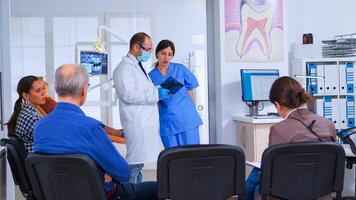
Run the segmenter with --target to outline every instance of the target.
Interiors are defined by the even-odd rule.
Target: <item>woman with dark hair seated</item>
[[[29,153],[32,152],[33,142],[33,133],[34,127],[36,123],[41,117],[36,108],[40,105],[45,104],[45,93],[43,89],[43,82],[35,76],[30,75],[22,78],[19,82],[17,86],[17,92],[19,96],[15,103],[14,107],[14,111],[10,119],[6,125],[7,125],[9,136],[15,136],[22,141],[26,149]]]
[[[307,108],[307,104],[311,105],[312,98],[308,95],[299,83],[295,79],[285,76],[276,80],[272,85],[269,96],[270,102],[274,104],[279,115],[286,119],[272,126],[270,130],[269,139],[269,146],[277,144],[282,144],[298,142],[315,141],[336,141],[336,131],[333,123],[327,119],[313,113]],[[250,199],[255,199],[254,197],[258,190],[260,179],[259,169],[254,168],[248,178],[245,184],[245,200]],[[327,195],[326,198],[331,199],[331,195]]]

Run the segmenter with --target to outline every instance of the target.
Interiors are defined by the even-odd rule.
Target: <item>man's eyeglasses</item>
[[[146,51],[151,52],[152,52],[152,49],[151,48],[149,49],[145,47],[141,44],[139,44],[140,48],[141,48]]]

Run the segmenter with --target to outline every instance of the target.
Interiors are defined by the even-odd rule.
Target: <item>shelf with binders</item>
[[[314,112],[328,119],[334,123],[335,127],[338,131],[355,126],[355,111],[356,71],[356,58],[322,58],[318,59],[297,59],[292,61],[292,76],[296,78],[304,87],[308,93],[312,94],[315,100]]]

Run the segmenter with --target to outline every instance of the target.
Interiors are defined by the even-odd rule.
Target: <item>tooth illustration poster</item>
[[[227,62],[283,62],[283,0],[225,0],[225,53]]]

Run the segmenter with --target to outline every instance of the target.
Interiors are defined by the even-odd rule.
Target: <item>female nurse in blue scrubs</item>
[[[170,62],[174,55],[175,51],[174,44],[168,40],[163,40],[158,43],[155,54],[156,54],[157,62],[155,68],[148,74],[155,85],[160,85],[165,82],[167,78],[172,77],[184,86],[174,93],[171,93],[169,97],[159,101],[160,129],[160,134],[164,147],[167,148],[178,146],[193,144],[199,144],[199,127],[202,123],[202,122],[197,112],[193,99],[193,89],[199,86],[197,79],[188,68],[181,64]]]

